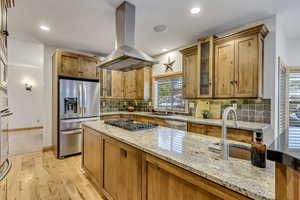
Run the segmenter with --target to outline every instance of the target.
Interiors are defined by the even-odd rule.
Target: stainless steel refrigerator
[[[81,124],[83,121],[98,120],[100,115],[100,89],[99,82],[93,81],[72,80],[68,79],[59,79],[59,120],[60,118],[59,127],[59,153],[58,151],[59,158],[63,158],[67,156],[76,154],[81,153],[82,143],[81,145],[82,139]]]

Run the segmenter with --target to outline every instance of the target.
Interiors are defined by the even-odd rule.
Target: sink
[[[173,113],[169,113],[159,112],[154,112],[150,113],[153,115],[164,116],[170,116],[175,115]]]
[[[231,143],[229,143],[229,157],[246,160],[251,160],[251,156],[250,147],[246,145]],[[219,143],[214,143],[209,146],[209,150],[213,152],[221,154],[221,144]]]

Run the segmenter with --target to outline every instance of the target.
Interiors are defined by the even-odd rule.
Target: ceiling
[[[293,37],[300,37],[300,28],[288,18],[300,16],[297,11],[300,9],[300,0],[290,0],[286,1],[280,0],[128,0],[136,5],[136,47],[142,49],[152,55],[160,54],[163,48],[172,49],[191,43],[196,40],[199,36],[214,32],[221,32],[243,24],[268,17],[278,13],[286,13],[286,17],[289,22],[286,25],[289,32],[288,36]],[[15,8],[9,10],[8,21],[9,27],[9,31],[13,37],[24,39],[29,38],[54,46],[84,51],[101,55],[105,55],[109,53],[114,49],[115,27],[115,9],[123,0],[15,0],[16,4]],[[159,24],[164,24],[168,26],[168,31],[163,33],[157,33],[153,31],[153,27]],[[201,13],[193,17],[189,11],[192,7],[201,7]],[[52,30],[48,32],[44,32],[39,29],[39,25],[48,25]],[[288,10],[294,10],[296,14],[289,14]]]

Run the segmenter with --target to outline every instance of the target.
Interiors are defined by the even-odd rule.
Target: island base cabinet
[[[98,189],[101,189],[101,170],[100,172],[102,161],[101,157],[102,153],[102,138],[100,134],[93,130],[88,128],[84,128],[83,131],[83,149],[82,153],[83,157],[82,162],[82,166],[91,181],[96,185]]]
[[[110,200],[141,200],[141,179],[142,171],[141,152],[129,146],[104,136],[103,144],[104,146],[103,151],[104,149],[103,174],[103,182],[102,191],[106,197]]]
[[[159,159],[148,154],[144,154],[143,165],[143,200],[210,200],[224,200],[240,200],[249,199],[249,198],[227,189],[206,179],[200,177]]]
[[[83,125],[83,151],[82,166],[88,177],[97,187],[100,194],[108,200],[212,200],[244,200],[249,198],[190,172],[135,148],[87,127]]]

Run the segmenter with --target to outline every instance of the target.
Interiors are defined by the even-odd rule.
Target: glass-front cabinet
[[[213,95],[213,69],[214,41],[214,36],[207,36],[209,37],[202,38],[198,40],[199,65],[198,76],[199,77],[198,84],[198,98],[211,98]]]

